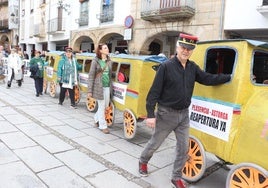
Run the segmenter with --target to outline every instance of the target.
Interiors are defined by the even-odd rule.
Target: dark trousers
[[[36,94],[41,94],[43,91],[43,78],[36,78],[34,79],[35,83]]]
[[[60,90],[59,103],[63,103],[65,98],[66,92],[68,89],[69,96],[71,101],[71,105],[75,105],[74,92],[74,86],[72,89],[68,88],[66,88],[62,87],[62,83],[60,83]]]
[[[12,75],[10,80],[8,80],[7,86],[10,87],[11,87],[12,80],[14,79],[14,69],[12,69],[12,74],[10,75]]]

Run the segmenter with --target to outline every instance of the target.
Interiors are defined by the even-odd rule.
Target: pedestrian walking
[[[78,70],[82,70],[82,65],[78,63],[76,59],[73,54],[73,51],[71,47],[66,47],[65,50],[65,54],[62,55],[62,57],[59,62],[57,72],[57,81],[60,85],[60,88],[59,105],[62,105],[64,101],[66,92],[68,91],[70,98],[71,102],[71,106],[72,108],[76,108],[74,92],[74,86],[79,84],[78,83]]]
[[[18,86],[21,86],[22,84],[22,61],[15,48],[13,48],[12,47],[11,52],[8,57],[8,79],[7,88],[10,88],[13,80],[14,79],[18,82]]]
[[[94,116],[95,125],[104,133],[107,134],[110,132],[108,128],[107,123],[105,119],[105,109],[109,106],[111,90],[111,79],[112,67],[112,63],[109,56],[109,49],[107,45],[105,44],[99,44],[96,50],[96,57],[92,60],[91,65],[89,72],[88,91],[88,97],[92,97],[97,100],[98,105],[98,109]]]
[[[190,104],[195,82],[205,85],[216,85],[225,83],[231,80],[231,75],[217,74],[211,74],[204,71],[194,62],[189,60],[196,45],[198,39],[197,37],[184,34],[180,34],[176,47],[176,55],[172,58],[161,64],[157,72],[154,80],[147,96],[146,103],[147,114],[146,125],[154,129],[152,136],[144,150],[141,154],[139,161],[139,172],[141,176],[148,176],[148,169],[147,165],[154,153],[160,146],[167,136],[173,131],[176,137],[176,151],[171,181],[172,186],[176,188],[187,188],[187,183],[182,178],[182,170],[187,159],[189,135],[189,112],[188,108]],[[158,109],[155,111],[156,104]]]
[[[29,65],[30,63],[30,70],[31,74],[30,77],[34,79],[34,83],[36,92],[36,97],[40,97],[38,96],[43,95],[43,81],[44,69],[45,63],[40,56],[41,52],[39,51],[35,51],[35,56],[31,59]]]

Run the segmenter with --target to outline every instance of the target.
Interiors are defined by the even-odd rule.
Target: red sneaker
[[[171,182],[174,188],[187,188],[188,186],[186,182],[181,179],[177,179],[179,180],[171,180]]]
[[[148,170],[147,165],[148,164],[144,163],[139,162],[139,171],[140,175],[144,177],[148,176]]]

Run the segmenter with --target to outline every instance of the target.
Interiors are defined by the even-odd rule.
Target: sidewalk
[[[169,179],[171,170],[174,153],[175,138],[171,136],[165,142],[154,156],[150,162],[150,171],[153,175],[145,179],[140,177],[138,173],[138,158],[146,143],[150,137],[151,131],[140,122],[135,138],[130,141],[125,140],[123,136],[123,127],[122,112],[116,111],[114,125],[110,128],[111,134],[106,135],[93,126],[93,114],[86,109],[85,98],[84,93],[77,109],[70,109],[70,100],[65,100],[63,106],[58,106],[58,98],[52,98],[47,94],[36,98],[35,94],[33,80],[25,76],[23,84],[20,89],[13,80],[11,88],[6,90],[6,84],[0,83],[0,183],[0,187],[6,188],[33,187],[49,187],[53,188],[64,187],[80,188],[88,187],[105,188],[118,187],[123,188],[166,187],[170,185]]]

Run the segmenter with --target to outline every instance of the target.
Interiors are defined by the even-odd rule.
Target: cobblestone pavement
[[[152,130],[144,126],[143,122],[139,122],[136,136],[131,140],[125,140],[123,134],[123,127],[122,112],[116,110],[114,125],[110,128],[111,134],[106,135],[93,126],[93,114],[86,109],[85,98],[86,94],[82,94],[82,97],[77,109],[70,109],[70,100],[65,100],[63,106],[58,105],[58,99],[45,94],[39,97],[35,97],[34,84],[32,79],[25,77],[22,87],[18,87],[15,81],[13,81],[11,88],[7,90],[5,83],[0,83],[0,188],[41,188],[45,187],[58,188],[60,187],[69,188],[147,188],[151,187],[158,188],[162,188],[171,187],[170,182],[170,177],[174,153],[175,142],[175,138],[173,134],[168,137],[150,161],[149,166],[150,176],[145,178],[141,178],[138,173],[138,158],[146,143],[151,136]],[[190,185],[191,188],[223,188],[227,172],[220,168],[219,170],[195,184]]]

